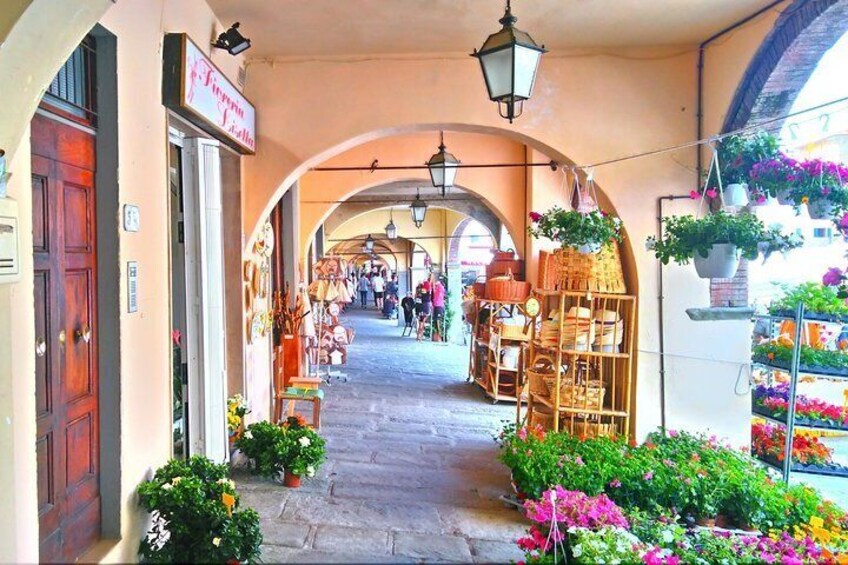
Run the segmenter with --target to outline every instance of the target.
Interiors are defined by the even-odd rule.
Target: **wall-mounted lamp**
[[[251,43],[249,39],[242,36],[238,30],[240,23],[236,22],[227,30],[219,35],[217,41],[212,44],[215,48],[226,49],[232,55],[236,55],[245,51],[251,47]]]

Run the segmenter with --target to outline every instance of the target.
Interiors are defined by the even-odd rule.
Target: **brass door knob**
[[[61,330],[58,335],[58,340],[63,347],[66,342],[66,334],[65,330]]]
[[[88,325],[83,325],[80,329],[75,330],[75,336],[78,341],[81,340],[86,343],[90,343],[91,337],[91,330]]]
[[[44,357],[47,350],[47,346],[45,340],[39,336],[36,341],[36,355],[39,357]]]

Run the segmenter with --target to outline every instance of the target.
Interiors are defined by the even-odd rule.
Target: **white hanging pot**
[[[707,257],[702,257],[697,251],[695,252],[694,263],[697,274],[700,278],[709,279],[717,278],[722,279],[734,278],[738,267],[739,257],[737,247],[733,244],[714,244],[708,253]]]
[[[601,248],[601,244],[597,243],[590,244],[586,244],[582,245],[576,247],[576,250],[581,254],[588,255],[595,254],[599,252]]]
[[[748,205],[749,201],[748,189],[748,185],[743,183],[731,183],[724,187],[723,195],[725,206],[742,207]]]
[[[807,205],[808,212],[811,219],[832,219],[834,206],[831,200],[824,200],[819,200],[815,202],[809,203]]]

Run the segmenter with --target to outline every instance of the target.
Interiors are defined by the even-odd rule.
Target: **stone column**
[[[451,343],[462,345],[462,282],[461,277],[462,273],[461,264],[457,262],[448,264],[446,266],[449,296],[446,302],[446,309],[452,313],[452,323],[447,336],[447,340]]]

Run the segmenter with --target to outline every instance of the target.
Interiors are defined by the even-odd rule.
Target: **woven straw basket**
[[[531,287],[530,283],[516,280],[510,271],[507,276],[498,277],[487,280],[485,284],[485,295],[487,299],[495,301],[512,302],[519,302],[524,300],[530,295]]]
[[[549,397],[549,390],[547,385],[545,379],[554,375],[554,369],[555,363],[552,358],[544,355],[537,355],[532,367],[529,367],[524,371],[528,378],[529,388],[530,393],[534,395],[545,397]]]
[[[530,420],[531,427],[540,426],[544,429],[553,429],[553,414],[551,409],[543,405],[534,405],[533,411]]]
[[[579,419],[572,421],[566,418],[561,423],[561,429],[564,429],[573,435],[584,438],[611,437],[616,437],[616,429],[613,424],[591,421],[587,421],[583,419]]]
[[[571,383],[566,379],[561,379],[560,386],[560,405],[575,408],[602,408],[606,390],[602,381],[592,380],[585,384],[576,384]],[[549,376],[545,378],[545,382],[548,387],[551,396],[555,395],[555,389],[556,385],[554,376]]]
[[[537,287],[548,290],[586,291],[615,294],[625,294],[626,288],[618,243],[613,242],[602,247],[601,251],[595,254],[582,254],[571,248],[560,249],[552,253],[540,252],[540,264]]]

